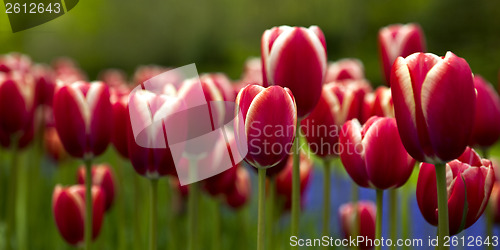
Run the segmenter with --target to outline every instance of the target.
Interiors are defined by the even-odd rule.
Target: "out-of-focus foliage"
[[[122,68],[130,73],[137,65],[155,63],[170,66],[179,66],[195,62],[200,71],[225,71],[233,78],[239,77],[243,61],[250,56],[260,56],[260,36],[265,29],[282,24],[307,26],[315,24],[322,28],[327,38],[329,59],[334,60],[344,57],[359,57],[365,64],[368,78],[376,84],[382,81],[376,41],[377,32],[380,27],[393,23],[419,22],[425,31],[429,51],[441,55],[450,50],[468,60],[474,72],[484,75],[490,82],[496,82],[500,61],[500,1],[482,0],[475,1],[457,0],[414,0],[410,1],[392,0],[240,0],[185,0],[181,1],[163,0],[84,0],[68,13],[53,21],[26,31],[12,34],[3,5],[0,15],[0,52],[18,51],[31,55],[35,60],[49,62],[60,55],[75,58],[93,79],[102,68],[115,67]]]

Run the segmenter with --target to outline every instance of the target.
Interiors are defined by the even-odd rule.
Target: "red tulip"
[[[103,153],[107,147],[110,140],[110,136],[112,129],[112,123],[109,121],[112,116],[112,112],[109,89],[104,83],[100,82],[87,83],[82,81],[71,84],[59,84],[56,88],[53,105],[55,125],[61,140],[66,150],[71,156],[80,158],[97,156]]]
[[[374,93],[368,93],[365,97],[364,101],[364,105],[362,109],[362,120],[367,121],[371,116],[390,117],[394,117],[394,107],[392,99],[391,92],[390,88],[383,86],[381,86],[376,89]]]
[[[261,59],[259,58],[250,58],[245,61],[243,72],[238,84],[239,85],[244,85],[241,87],[243,87],[249,84],[255,84],[262,85],[263,83],[262,66]],[[240,91],[238,89],[238,91],[236,93]]]
[[[102,81],[112,88],[116,88],[125,87],[128,85],[127,80],[126,74],[124,71],[117,69],[107,69],[105,70],[100,72],[98,78],[101,82]]]
[[[290,151],[295,135],[295,131],[297,119],[296,105],[293,95],[289,89],[277,86],[273,86],[266,88],[256,85],[249,85],[240,91],[236,99],[236,103],[242,115],[238,115],[235,119],[236,127],[237,128],[244,128],[244,132],[236,129],[236,136],[238,147],[241,152],[245,152],[244,148],[248,148],[248,153],[245,158],[248,163],[256,167],[270,167],[279,163]],[[272,112],[272,110],[277,110],[280,112]]]
[[[18,53],[10,53],[0,57],[0,72],[10,73],[15,72],[22,74],[26,74],[27,73],[31,70],[32,62],[30,57],[26,55]]]
[[[130,91],[127,87],[126,91],[124,88],[112,88],[110,101],[112,106],[112,123],[114,128],[111,132],[111,137],[110,139],[115,148],[119,153],[122,157],[128,158],[127,126],[126,125],[129,119],[129,114],[127,106],[128,104],[128,94]]]
[[[286,164],[284,168],[276,177],[276,191],[278,199],[284,200],[284,207],[287,211],[291,208],[292,198],[292,176],[293,162],[293,158],[291,155],[286,160]],[[311,177],[313,164],[305,155],[300,155],[300,178],[300,183],[301,203],[302,205],[305,198],[303,194],[306,190],[309,185]]]
[[[85,186],[81,185],[77,185],[69,187],[64,187],[57,185],[53,191],[52,206],[54,218],[56,224],[62,237],[71,245],[82,245],[84,240],[85,216]],[[92,203],[93,207],[92,212],[92,238],[95,239],[99,235],[101,228],[105,207],[105,194],[98,186],[92,186]]]
[[[23,133],[33,124],[34,97],[34,89],[33,80],[30,75],[22,75],[15,72],[7,74],[0,72],[0,118],[0,129],[9,136],[16,134]]]
[[[320,97],[322,84],[325,76],[327,66],[326,43],[323,32],[316,26],[311,26],[310,28],[298,27],[280,26],[265,31],[262,37],[261,44],[261,53],[263,72],[263,80],[264,86],[274,85],[278,85],[289,88],[294,94],[297,104],[297,114],[300,119],[308,115],[316,105]]]
[[[343,204],[339,209],[339,215],[344,238],[348,239],[351,237],[362,236],[368,239],[375,240],[375,231],[376,211],[376,207],[374,203],[370,201],[359,201],[355,206],[351,203]],[[359,247],[362,249],[369,249],[374,247],[366,244],[364,241]],[[356,225],[357,217],[359,215],[359,225]],[[357,235],[354,235],[355,230],[359,230]]]
[[[340,133],[340,137],[339,141],[342,149],[340,156],[343,164],[347,172],[354,181],[360,186],[381,189],[397,188],[404,184],[411,175],[415,161],[409,156],[402,144],[399,136],[395,119],[391,118],[371,117],[362,128],[358,120],[351,120],[345,123]]]
[[[433,54],[416,53],[404,58],[400,57],[396,60],[392,69],[391,88],[396,120],[403,144],[411,156],[417,160],[422,162],[437,163],[450,161],[460,156],[464,151],[471,135],[475,116],[476,96],[472,73],[466,61],[449,52],[443,57],[439,57]]]
[[[47,153],[52,159],[56,161],[60,161],[66,158],[67,154],[56,130],[53,126],[48,126],[44,131],[44,146]]]
[[[496,181],[493,186],[490,199],[489,201],[490,209],[492,210],[494,221],[496,224],[500,224],[500,182],[498,181]]]
[[[357,81],[348,81],[347,84],[336,82],[329,83],[324,85],[319,102],[309,116],[301,121],[301,130],[308,142],[309,147],[314,154],[323,157],[332,157],[338,155],[339,151],[338,146],[338,138],[340,130],[343,124],[348,120],[360,117],[363,102],[366,92],[364,84]]]
[[[115,198],[116,189],[115,180],[114,174],[112,169],[109,165],[105,164],[101,164],[99,165],[94,165],[91,170],[92,178],[92,185],[100,187],[105,194],[105,211],[108,211],[113,203]],[[79,168],[77,175],[77,180],[78,184],[84,185],[86,180],[85,169],[83,166]]]
[[[364,68],[363,64],[360,60],[351,58],[346,58],[329,64],[324,82],[327,83],[335,81],[350,80],[363,80],[365,76],[364,75]]]
[[[59,58],[54,61],[52,67],[53,65],[54,70],[56,73],[56,78],[66,84],[70,84],[79,81],[87,81],[87,77],[85,73],[79,68],[76,62],[69,58]]]
[[[158,75],[159,75],[168,70],[168,69],[165,68],[160,66],[154,65],[147,65],[143,66],[140,66],[136,69],[132,78],[133,78],[132,82],[133,86],[140,85],[146,81]]]
[[[36,65],[31,71],[33,75],[35,83],[35,105],[41,105],[52,106],[53,101],[53,97],[56,84],[56,76],[52,69],[47,66],[43,65]]]
[[[246,204],[249,200],[251,195],[251,184],[249,175],[248,170],[241,166],[237,167],[236,176],[232,184],[224,193],[225,198],[228,205],[233,208],[236,209],[240,208]]]
[[[406,57],[416,52],[425,52],[425,38],[421,27],[417,24],[411,24],[403,25],[399,24],[391,25],[380,29],[378,36],[378,41],[381,60],[386,83],[390,82],[391,69],[397,57]]]
[[[456,234],[474,224],[482,214],[489,200],[495,178],[492,162],[482,158],[471,148],[467,148],[463,154],[458,158],[446,164],[446,172],[448,196],[449,222],[450,235]],[[436,187],[436,179],[435,166],[428,163],[422,163],[420,167],[420,172],[418,178],[416,195],[418,204],[423,217],[431,224],[436,226],[438,223],[438,211]]]
[[[474,75],[474,82],[477,94],[476,103],[476,109],[474,122],[474,126],[469,145],[473,146],[490,147],[499,139],[500,135],[500,98],[492,86],[479,75]]]
[[[232,85],[230,80],[225,74],[221,73],[213,73],[211,74],[204,74],[200,76],[200,80],[202,83],[205,82],[211,85],[213,84],[219,91],[222,97],[222,100],[230,102],[234,101],[236,96],[235,96]]]

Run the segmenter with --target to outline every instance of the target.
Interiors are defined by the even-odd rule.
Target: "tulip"
[[[286,160],[286,164],[284,168],[276,177],[276,192],[278,197],[278,201],[285,201],[282,203],[284,210],[289,210],[292,205],[292,196],[293,182],[292,178],[293,164],[293,157],[289,157]],[[299,189],[302,198],[300,202],[301,206],[303,205],[304,199],[302,195],[307,189],[310,183],[312,172],[313,165],[312,161],[305,156],[306,155],[301,154],[300,161],[300,172],[299,170],[300,189]]]
[[[325,83],[336,81],[349,80],[363,80],[365,76],[364,75],[364,68],[363,64],[360,60],[351,58],[346,58],[335,62],[329,63],[325,79]]]
[[[253,84],[262,85],[263,83],[263,71],[261,60],[261,59],[256,57],[254,58],[250,58],[245,61],[242,75],[241,76],[238,85],[242,85],[242,87],[243,87],[249,84]]]
[[[493,186],[490,199],[489,201],[489,205],[492,212],[493,216],[494,223],[499,224],[500,224],[500,182],[498,181],[496,181]]]
[[[204,74],[200,76],[200,80],[202,83],[204,82],[212,84],[218,89],[222,97],[222,100],[230,102],[234,101],[236,96],[235,95],[230,80],[225,74],[221,73],[214,73],[212,74]]]
[[[24,74],[28,73],[31,69],[32,65],[32,61],[30,57],[26,55],[18,53],[10,53],[0,57],[0,72],[10,73],[15,72],[22,74]]]
[[[52,106],[53,101],[53,97],[56,84],[55,74],[52,69],[47,66],[43,65],[36,65],[32,70],[33,75],[35,84],[35,105],[37,106],[39,105]]]
[[[394,117],[394,107],[392,99],[391,92],[390,88],[384,86],[380,86],[372,93],[368,93],[365,97],[363,106],[362,111],[361,120],[366,121],[372,116],[389,117]]]
[[[316,106],[321,94],[321,88],[326,71],[327,66],[326,43],[323,32],[316,26],[312,26],[308,28],[298,27],[280,26],[265,31],[262,37],[261,44],[261,50],[263,73],[263,80],[264,86],[274,85],[278,85],[289,88],[294,94],[297,104],[297,113],[299,118],[304,118]]]
[[[240,91],[236,99],[237,106],[242,115],[238,115],[235,119],[236,135],[236,141],[240,152],[244,152],[248,149],[245,161],[254,167],[259,168],[258,179],[258,199],[259,203],[258,216],[258,249],[262,249],[264,242],[264,207],[265,185],[266,169],[279,163],[283,158],[289,154],[295,135],[297,120],[297,110],[294,97],[289,89],[278,86],[272,86],[267,88],[257,85],[249,85]],[[280,111],[281,112],[269,112],[268,106]],[[244,132],[237,128],[244,128]]]
[[[250,177],[248,171],[242,166],[236,168],[236,175],[234,180],[231,186],[223,193],[227,204],[234,209],[238,209],[244,206],[249,201],[251,194],[251,186]]]
[[[33,122],[33,113],[35,101],[34,97],[34,83],[32,77],[29,75],[23,75],[16,72],[12,72],[8,74],[0,72],[0,117],[4,118],[0,120],[0,128],[8,137],[16,136],[18,137],[27,131]]]
[[[375,229],[376,213],[377,209],[373,203],[369,201],[361,201],[355,204],[349,203],[342,205],[339,209],[339,215],[342,229],[345,239],[354,238],[358,236],[366,237],[366,238],[371,240],[375,240]],[[361,250],[362,249],[369,249],[374,248],[366,242],[362,242],[359,246]]]
[[[477,94],[475,116],[473,129],[469,145],[474,146],[479,146],[485,148],[492,146],[500,138],[500,98],[492,86],[479,75],[474,75],[474,82]]]
[[[87,77],[85,73],[79,68],[76,62],[69,58],[59,58],[54,61],[52,65],[54,70],[56,74],[56,78],[66,84],[70,84],[79,81],[87,81]]]
[[[382,67],[387,85],[390,81],[391,69],[397,57],[406,57],[416,52],[425,52],[425,38],[421,27],[417,24],[410,23],[405,25],[397,24],[385,27],[379,30],[378,37],[378,41],[380,56],[382,63]]]
[[[116,179],[114,174],[110,166],[106,164],[94,165],[91,172],[92,176],[92,185],[100,187],[105,194],[106,199],[105,200],[105,211],[109,211],[115,199],[116,185]],[[77,175],[77,182],[82,185],[85,184],[86,176],[85,172],[85,168],[83,166],[79,168]]]
[[[81,185],[77,185],[69,187],[64,187],[57,185],[53,191],[52,205],[54,220],[61,235],[69,244],[77,246],[81,245],[84,242],[85,214],[84,215],[86,201],[85,196],[85,186]],[[96,239],[100,232],[105,208],[105,194],[98,186],[92,186],[92,208],[93,212],[92,221],[92,239]]]
[[[48,155],[52,160],[59,161],[64,160],[67,156],[67,154],[56,130],[53,126],[50,126],[45,129],[44,134],[44,147]]]
[[[446,174],[447,206],[449,210],[449,232],[454,235],[471,226],[477,221],[485,209],[491,194],[495,178],[492,162],[482,158],[471,148],[467,148],[464,153],[455,160],[451,161],[446,164]],[[438,207],[438,198],[435,191],[437,187],[436,180],[436,168],[432,164],[426,163],[422,163],[420,167],[420,172],[418,178],[416,195],[418,204],[421,212],[426,221],[433,225],[438,225],[438,216],[441,211]]]
[[[128,97],[129,89],[125,90],[122,88],[112,88],[110,101],[112,106],[112,118],[113,128],[114,128],[111,132],[111,142],[115,148],[122,157],[128,158],[127,124],[129,117],[128,106]]]
[[[98,78],[101,82],[102,81],[112,88],[116,88],[125,87],[128,85],[127,80],[126,74],[124,71],[117,69],[107,69],[105,70],[100,72]]]
[[[167,69],[163,67],[155,65],[146,65],[142,66],[139,66],[135,71],[132,78],[132,83],[134,86],[143,84],[143,83],[152,78],[166,71],[167,71]]]

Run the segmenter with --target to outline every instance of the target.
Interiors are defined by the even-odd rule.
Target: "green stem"
[[[141,176],[134,174],[133,176],[134,182],[133,180],[134,190],[134,195],[136,202],[134,202],[134,229],[133,227],[134,233],[134,240],[133,238],[134,249],[140,249],[144,247],[142,228],[143,230],[142,215],[141,210],[140,208],[143,203],[142,198],[143,200],[140,180]]]
[[[199,237],[198,222],[198,216],[199,212],[198,208],[200,199],[200,188],[198,182],[194,182],[189,185],[188,210],[188,250],[195,250],[199,248],[197,246]],[[196,180],[196,169],[197,161],[194,159],[189,159],[189,173],[191,180]]]
[[[258,225],[257,246],[257,250],[264,250],[265,240],[264,236],[265,228],[265,195],[266,173],[266,169],[264,168],[259,168],[258,171]]]
[[[449,235],[449,225],[448,208],[448,204],[446,176],[446,164],[435,164],[436,176],[437,187],[438,209],[438,227],[439,245],[439,249],[446,249],[450,248],[443,245],[444,237]]]
[[[376,204],[377,208],[376,217],[376,222],[375,239],[381,239],[382,233],[382,226],[383,206],[383,190],[377,189],[376,192]],[[375,247],[376,250],[380,250],[381,248],[381,244]]]
[[[389,190],[389,207],[390,233],[390,240],[391,238],[394,243],[397,239],[397,224],[398,204],[398,189],[393,189]],[[391,249],[396,249],[396,244],[391,245]]]
[[[400,227],[401,225],[401,233],[403,237],[403,239],[409,239],[410,235],[410,231],[412,227],[411,208],[410,204],[409,194],[411,191],[411,187],[410,183],[405,184],[401,189],[401,215],[400,213],[401,222]],[[408,246],[403,246],[404,249],[408,249],[410,247]]]
[[[218,199],[214,199],[213,202],[214,205],[213,210],[213,216],[214,224],[213,230],[212,249],[222,249],[221,246],[221,219],[220,212],[221,214],[220,205],[220,200]]]
[[[167,183],[166,192],[167,205],[165,210],[167,215],[168,224],[167,237],[169,245],[169,249],[177,249],[177,238],[176,231],[177,233],[176,227],[174,211],[173,206],[175,198],[174,195],[173,185],[170,178],[167,178],[166,183]]]
[[[360,216],[358,213],[359,210],[357,209],[359,198],[359,188],[356,183],[352,181],[351,184],[351,199],[352,205],[355,209],[354,208],[355,216],[355,221],[352,234],[354,236],[352,237],[357,237],[359,233],[360,221]]]
[[[158,200],[157,202],[158,196],[158,180],[156,179],[151,179],[150,184],[151,184],[151,188],[150,193],[151,194],[150,201],[150,228],[149,249],[151,250],[156,250],[157,248],[157,206]]]
[[[17,182],[19,173],[18,164],[19,157],[18,146],[18,136],[13,136],[12,141],[12,153],[11,151],[12,156],[10,169],[9,186],[7,198],[7,202],[6,207],[7,205],[6,216],[7,225],[6,232],[6,238],[5,245],[6,249],[12,249],[12,234],[14,231],[14,227],[16,223],[16,206],[17,186]]]
[[[275,219],[276,197],[276,189],[275,178],[274,176],[269,179],[269,188],[268,190],[269,192],[267,204],[269,213],[268,214],[268,220],[267,224],[268,228],[265,230],[267,231],[269,235],[274,235],[275,231],[274,230]],[[274,244],[274,237],[267,237],[268,241],[267,249],[275,249]]]
[[[299,231],[300,209],[300,149],[299,145],[300,131],[300,119],[297,119],[296,133],[295,140],[293,147],[293,158],[292,181],[292,191],[291,226],[291,236],[298,236]],[[292,249],[297,249],[298,247],[297,245],[296,247],[292,247]]]
[[[92,160],[93,159],[89,158],[88,159],[84,159],[85,167],[86,174],[84,175],[86,176],[85,181],[85,202],[86,206],[85,215],[85,232],[84,236],[85,244],[85,249],[87,250],[91,250],[92,232],[92,197],[91,193],[92,181],[91,168],[92,170]]]
[[[324,190],[323,195],[324,193],[323,202],[323,234],[321,235],[325,236],[329,235],[330,209],[330,196],[331,176],[330,161],[325,159],[324,162]]]

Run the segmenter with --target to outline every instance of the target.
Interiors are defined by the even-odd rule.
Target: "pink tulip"
[[[66,150],[71,156],[79,158],[94,157],[103,153],[109,144],[112,128],[110,120],[112,116],[112,112],[109,89],[104,83],[100,82],[87,83],[82,81],[71,84],[58,84],[54,97],[53,108],[54,112],[55,126],[58,132],[60,138]]]
[[[248,163],[256,167],[271,167],[279,163],[290,152],[295,135],[295,131],[297,119],[297,112],[294,97],[289,89],[278,86],[273,86],[266,88],[256,85],[249,85],[240,91],[236,99],[236,103],[242,115],[239,115],[235,118],[236,128],[244,127],[244,131],[236,130],[236,140],[241,153],[246,151],[243,150],[245,143],[248,149],[248,153],[245,158]],[[279,112],[274,112],[271,110],[279,110]]]
[[[403,144],[411,156],[420,162],[443,163],[455,159],[463,153],[469,141],[473,128],[476,104],[476,94],[471,70],[466,62],[449,51],[444,58],[428,53],[416,53],[404,58],[400,57],[396,60],[392,69],[391,88],[395,114]]]
[[[375,241],[375,232],[376,210],[377,209],[374,203],[370,201],[359,201],[355,206],[351,203],[343,204],[339,209],[339,215],[342,229],[345,239],[349,239],[349,237],[356,238],[355,230],[359,230],[357,236],[361,236]],[[362,249],[368,249],[373,248],[373,246],[367,245],[365,241],[359,247]],[[359,225],[356,225],[357,217],[359,215]]]
[[[365,78],[364,73],[364,68],[363,64],[360,60],[351,58],[346,58],[329,64],[324,82],[327,83],[335,81],[350,80],[362,80]]]
[[[242,75],[239,81],[238,85],[244,85],[241,87],[243,87],[249,84],[255,84],[262,85],[263,83],[262,67],[262,63],[260,58],[250,58],[245,61]],[[240,91],[238,89],[238,91],[236,93]]]
[[[449,228],[451,236],[456,234],[474,224],[479,218],[485,209],[491,194],[495,176],[492,163],[486,159],[481,159],[479,155],[471,148],[467,148],[464,153],[455,160],[451,161],[446,164],[446,172],[448,196],[447,198],[449,214]],[[438,223],[438,210],[435,166],[428,163],[421,163],[418,179],[416,195],[418,204],[423,217],[431,224],[436,226]]]
[[[112,88],[116,88],[125,87],[128,85],[127,80],[126,74],[124,71],[117,69],[107,69],[105,70],[100,72],[98,78],[101,82],[102,81]]]
[[[499,139],[500,135],[500,98],[492,86],[479,75],[474,75],[474,82],[477,94],[476,103],[476,109],[475,113],[474,126],[469,145],[473,146],[490,147]]]
[[[0,57],[0,72],[10,73],[15,72],[19,73],[20,74],[24,74],[28,73],[31,69],[32,65],[32,61],[30,57],[26,55],[18,53],[9,53]]]
[[[66,84],[70,84],[79,81],[87,81],[87,77],[83,70],[78,67],[77,63],[73,60],[69,58],[58,58],[53,62],[52,66],[56,74],[56,78]]]
[[[231,208],[237,209],[242,207],[247,204],[251,196],[251,186],[250,177],[247,169],[241,166],[237,168],[236,177],[234,181],[230,187],[223,193],[225,197],[227,203]]]
[[[371,116],[390,117],[394,117],[394,107],[392,99],[391,92],[390,88],[384,86],[380,86],[372,93],[365,95],[364,104],[362,111],[362,120],[367,121]]]
[[[52,204],[54,219],[61,236],[71,245],[79,246],[83,244],[84,239],[85,217],[85,186],[81,185],[77,185],[69,187],[63,187],[58,184],[55,188],[53,193]],[[92,186],[92,218],[92,237],[95,241],[100,232],[105,208],[105,194],[98,186]]]
[[[386,82],[388,85],[390,82],[391,69],[397,57],[406,57],[416,52],[425,52],[425,40],[423,32],[419,25],[411,23],[406,25],[396,24],[385,27],[379,30],[378,39],[379,48],[382,66]]]
[[[306,117],[316,105],[320,97],[322,84],[324,80],[327,66],[326,43],[323,32],[316,26],[311,26],[310,28],[298,27],[280,26],[265,31],[262,37],[261,44],[261,53],[263,72],[263,86],[278,85],[289,88],[294,94],[297,104],[297,114],[299,118]]]
[[[94,165],[91,170],[92,178],[92,185],[100,187],[105,194],[105,211],[108,211],[111,207],[115,199],[116,187],[116,179],[112,169],[109,165],[105,164],[98,165]],[[84,185],[86,178],[85,172],[85,168],[83,166],[78,169],[77,180],[78,184]]]
[[[346,83],[332,82],[324,85],[319,102],[309,116],[301,121],[301,126],[302,132],[307,140],[310,148],[313,153],[321,157],[332,157],[339,155],[338,142],[338,136],[343,124],[348,120],[356,118],[360,118],[361,114],[364,97],[366,93],[364,83],[356,81],[346,81]]]
[[[342,149],[340,153],[340,157],[347,172],[354,181],[360,186],[381,189],[397,188],[403,185],[411,175],[415,161],[409,156],[404,147],[399,136],[395,119],[391,118],[372,117],[363,126],[356,120],[351,120],[345,123],[340,133],[340,137],[339,141]]]
[[[211,85],[213,84],[219,91],[222,97],[222,100],[230,102],[234,101],[236,96],[235,96],[232,85],[230,80],[225,74],[221,73],[214,73],[210,74],[204,74],[200,76],[200,80],[202,83],[205,82],[210,84]]]

